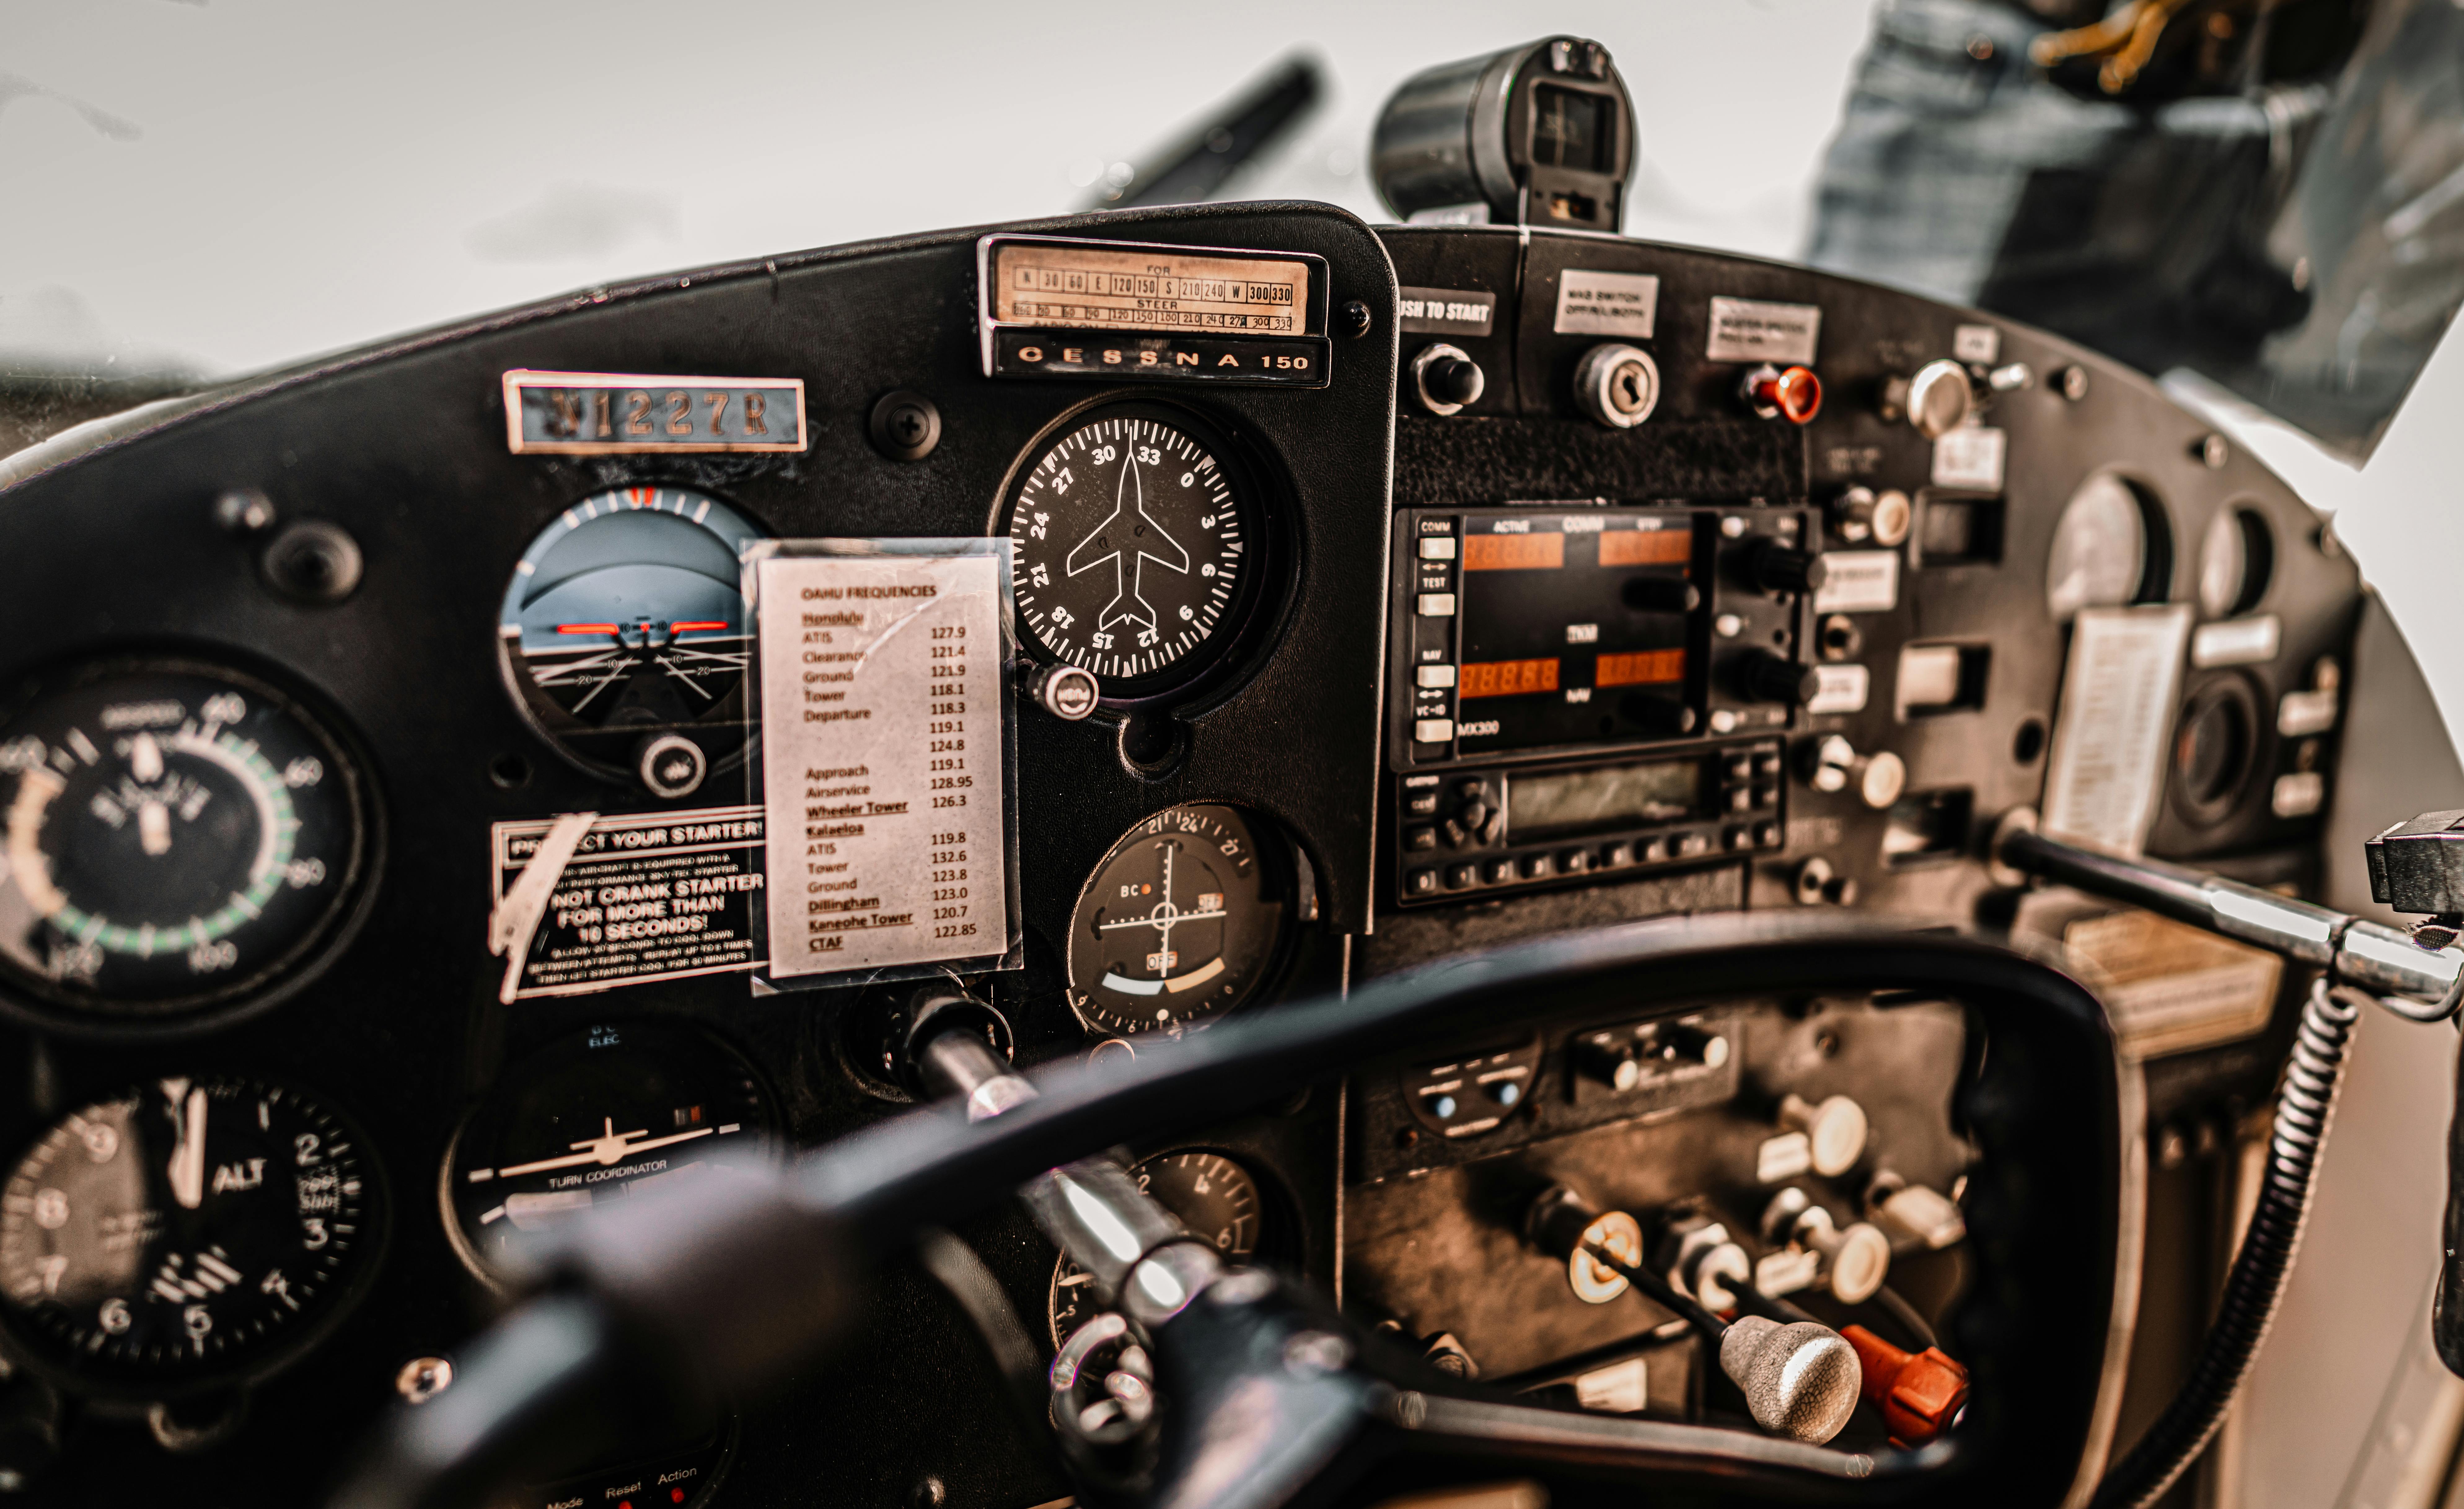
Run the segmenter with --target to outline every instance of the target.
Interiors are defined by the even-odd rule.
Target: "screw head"
[[[928,397],[901,388],[883,395],[871,409],[868,428],[874,447],[888,459],[902,462],[919,461],[932,454],[941,437],[942,418],[936,405]]]
[[[322,520],[297,520],[279,532],[261,557],[261,570],[268,583],[285,596],[305,603],[331,605],[346,601],[358,587],[363,571],[363,557],[354,537],[341,527]]]
[[[1374,324],[1374,315],[1369,305],[1360,299],[1347,300],[1336,312],[1336,326],[1347,336],[1355,339],[1368,336]]]

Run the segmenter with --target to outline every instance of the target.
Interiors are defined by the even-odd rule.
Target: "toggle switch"
[[[1783,369],[1767,362],[1748,372],[1741,384],[1741,396],[1749,408],[1760,419],[1785,418],[1798,426],[1811,422],[1820,411],[1823,391],[1818,378],[1810,368],[1795,364]]]

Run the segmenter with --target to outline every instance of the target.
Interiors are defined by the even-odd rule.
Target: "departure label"
[[[763,890],[763,814],[754,806],[603,817],[591,821],[563,863],[533,929],[507,999],[579,994],[652,981],[752,970],[759,962],[752,909]],[[494,899],[500,909],[556,825],[546,820],[497,822],[491,831]]]
[[[948,542],[949,554],[753,554],[749,573],[759,618],[761,789],[771,835],[765,904],[772,980],[1005,955],[1011,946],[1007,880],[1001,617],[1008,540]]]

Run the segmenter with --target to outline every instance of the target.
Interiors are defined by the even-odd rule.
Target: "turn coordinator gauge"
[[[678,1024],[637,1023],[592,1027],[549,1045],[510,1072],[459,1129],[447,1154],[440,1189],[448,1236],[466,1264],[486,1282],[500,1282],[518,1244],[595,1205],[674,1183],[705,1178],[733,1159],[765,1160],[776,1115],[754,1068],[734,1049],[699,1030]]]

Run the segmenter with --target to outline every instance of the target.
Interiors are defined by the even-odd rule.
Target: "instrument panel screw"
[[[872,445],[891,460],[904,462],[919,461],[932,454],[941,437],[942,420],[936,405],[929,399],[911,390],[897,389],[883,395],[872,408],[868,425]]]
[[[451,1360],[433,1356],[416,1358],[405,1364],[395,1377],[395,1388],[402,1398],[413,1406],[425,1404],[444,1391],[453,1381],[454,1369]]]
[[[2209,470],[2221,470],[2230,459],[2230,446],[2222,435],[2210,432],[2193,446],[2193,453]]]
[[[1337,311],[1338,327],[1349,337],[1355,339],[1367,336],[1373,327],[1374,316],[1370,306],[1361,299],[1347,300]]]
[[[233,489],[221,493],[215,501],[213,512],[216,524],[228,533],[243,536],[258,533],[271,526],[275,517],[275,509],[264,492],[254,489]]]
[[[2066,400],[2076,403],[2084,399],[2089,389],[2089,372],[2081,365],[2071,365],[2063,369],[2057,379],[2058,390]]]
[[[349,598],[360,583],[363,569],[363,554],[351,535],[337,525],[321,520],[297,520],[281,530],[261,558],[261,570],[268,583],[284,595],[303,602],[325,605],[340,603]]]

